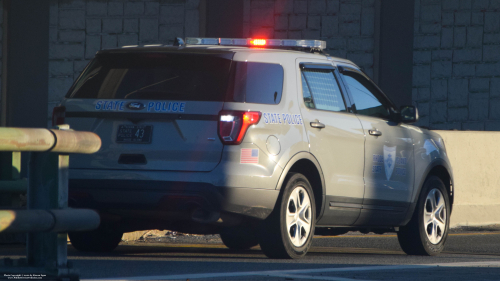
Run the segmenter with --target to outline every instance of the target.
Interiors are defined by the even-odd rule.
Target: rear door
[[[352,225],[358,217],[362,204],[364,189],[363,177],[364,147],[364,134],[360,123],[357,117],[348,111],[348,107],[339,86],[336,70],[328,60],[321,63],[310,63],[306,62],[299,63],[302,94],[301,111],[310,143],[310,152],[318,159],[323,171],[326,187],[326,198],[324,214],[318,224],[325,225]]]
[[[102,169],[124,169],[186,171],[209,171],[215,168],[220,161],[223,147],[217,135],[218,113],[222,108],[226,93],[232,53],[212,54],[181,54],[154,52],[152,53],[140,53],[100,54],[87,68],[70,91],[64,104],[66,108],[66,120],[74,130],[93,131],[101,137],[102,145],[100,151],[92,155],[76,155],[72,157],[71,168]]]

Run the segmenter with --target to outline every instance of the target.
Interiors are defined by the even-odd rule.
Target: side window
[[[279,104],[281,99],[283,87],[284,75],[283,67],[278,64],[251,62],[241,62],[233,61],[231,69],[231,74],[230,83],[228,88],[227,101],[254,103],[265,104]]]
[[[302,72],[302,85],[304,101],[307,107],[310,108],[337,112],[346,111],[345,104],[338,84],[331,69],[304,69]]]
[[[371,82],[361,75],[355,72],[345,71],[342,75],[351,94],[357,113],[363,115],[382,118],[388,118],[390,115],[390,111],[391,105],[382,95],[376,87]]]

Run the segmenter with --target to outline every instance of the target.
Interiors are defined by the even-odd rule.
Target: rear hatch
[[[215,168],[221,159],[223,145],[217,135],[218,114],[222,110],[227,90],[227,85],[233,53],[225,51],[172,51],[142,48],[131,51],[100,52],[84,71],[70,90],[63,104],[66,108],[65,121],[74,129],[94,132],[101,137],[102,145],[100,151],[92,155],[73,155],[71,161],[70,168],[103,169],[165,170],[176,171],[209,171]]]

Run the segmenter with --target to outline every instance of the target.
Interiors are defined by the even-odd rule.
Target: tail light
[[[261,112],[251,111],[221,111],[219,114],[219,124],[218,129],[219,137],[223,144],[232,145],[237,145],[241,143],[244,137],[249,126],[256,124],[260,121],[261,116]]]
[[[63,106],[58,106],[53,109],[52,118],[52,126],[60,125],[65,123],[65,114],[66,108]]]

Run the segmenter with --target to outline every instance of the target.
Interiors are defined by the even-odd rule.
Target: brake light
[[[257,46],[262,46],[266,45],[266,40],[264,39],[255,39],[249,42],[252,43],[250,44]]]
[[[56,106],[58,107],[54,107],[52,115],[52,126],[61,125],[65,123],[65,112],[66,108],[63,106]]]
[[[248,129],[252,125],[257,124],[260,120],[261,116],[261,112],[253,111],[221,111],[219,114],[219,127],[218,129],[219,137],[223,144],[232,145],[237,145],[241,143]]]

